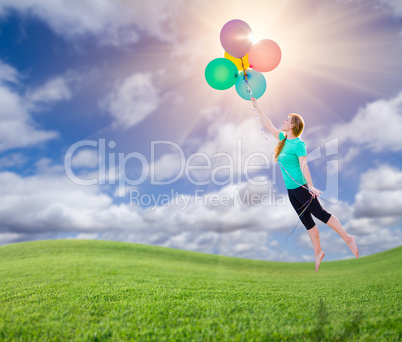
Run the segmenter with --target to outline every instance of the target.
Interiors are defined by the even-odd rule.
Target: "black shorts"
[[[301,218],[302,223],[306,228],[308,230],[314,227],[315,223],[311,215],[313,215],[318,219],[325,223],[329,221],[331,214],[324,210],[316,196],[309,205],[308,204],[311,199],[311,195],[309,191],[301,186],[294,189],[288,189],[288,193],[290,201],[295,210],[299,216],[303,211],[306,206],[308,206],[303,214]],[[304,186],[308,186],[306,184]]]

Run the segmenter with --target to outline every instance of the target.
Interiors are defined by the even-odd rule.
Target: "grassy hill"
[[[323,262],[318,273],[314,271],[314,263],[296,263],[270,262],[220,256],[160,247],[118,242],[85,240],[51,240],[11,244],[0,247],[0,340],[81,341],[298,341],[399,341],[401,337],[401,317],[402,247],[366,257],[342,261]]]

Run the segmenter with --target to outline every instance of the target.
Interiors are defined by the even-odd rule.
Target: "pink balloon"
[[[276,68],[279,64],[281,59],[281,52],[280,48],[277,43],[271,40],[267,39],[263,39],[254,44],[251,49],[248,56],[250,67],[257,71],[262,72],[267,72],[271,71]]]
[[[224,25],[220,33],[220,40],[223,47],[226,52],[230,55],[236,58],[241,58],[248,54],[252,46],[252,43],[249,37],[252,31],[249,25],[245,22],[241,20],[236,19],[228,22]]]

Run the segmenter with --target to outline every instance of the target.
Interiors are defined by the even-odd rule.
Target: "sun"
[[[249,41],[253,43],[253,44],[256,43],[257,40],[256,39],[254,34],[252,33],[250,33],[248,37]]]

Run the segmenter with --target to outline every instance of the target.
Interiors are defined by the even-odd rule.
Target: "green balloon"
[[[239,74],[238,70],[236,66],[233,62],[228,59],[224,58],[216,58],[210,62],[207,66],[205,70],[205,77],[207,82],[212,88],[220,90],[224,90],[228,89],[233,86],[236,82]]]

